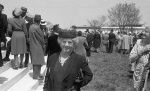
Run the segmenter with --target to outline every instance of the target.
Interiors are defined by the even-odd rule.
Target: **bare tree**
[[[139,24],[140,20],[141,20],[140,9],[136,7],[135,3],[127,4],[129,3],[123,3],[125,4],[120,3],[110,9],[108,11],[108,17],[112,26],[113,25],[120,27],[120,25],[123,29],[124,31],[125,26],[128,25],[134,25]]]
[[[99,16],[97,17],[98,21],[98,26],[100,27],[105,26],[105,25],[107,18],[107,17],[103,15],[104,16]]]
[[[105,25],[105,21],[107,20],[107,17],[103,15],[104,16],[99,16],[95,19],[91,20],[87,20],[90,26],[93,27],[101,27]],[[95,30],[95,29],[94,28],[94,30]]]

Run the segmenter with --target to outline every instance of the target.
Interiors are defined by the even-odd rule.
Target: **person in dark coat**
[[[111,53],[113,52],[113,47],[116,41],[116,36],[113,32],[113,28],[109,34],[109,48],[108,52]]]
[[[61,47],[62,51],[57,53],[52,54],[49,58],[48,61],[49,61],[47,69],[47,72],[45,78],[44,84],[43,91],[81,91],[80,88],[88,84],[92,79],[93,75],[89,67],[85,57],[78,54],[77,54],[73,51],[76,44],[77,39],[76,38],[76,32],[75,32],[71,30],[62,30],[59,34],[59,36],[58,41]],[[82,75],[80,76],[77,75],[80,73],[82,73]],[[78,79],[78,78],[82,78],[83,79]]]
[[[47,24],[45,20],[43,18],[40,23],[40,26],[42,31],[44,35],[45,46],[46,45],[47,46],[48,35],[48,31],[46,27]],[[44,54],[45,52],[45,57],[47,55],[45,51]]]
[[[0,6],[0,44],[1,42],[0,47],[0,67],[4,66],[3,65],[2,55],[1,50],[1,46],[2,48],[5,44],[5,38],[6,40],[5,36],[8,24],[7,19],[7,15],[2,13],[2,12],[4,8],[4,7],[1,3]]]
[[[40,72],[41,70],[42,65],[45,65],[44,56],[45,44],[44,39],[44,35],[40,27],[41,15],[36,14],[34,18],[34,23],[30,26],[29,31],[30,45],[29,49],[30,48],[31,59],[31,63],[33,66],[33,79],[37,79],[41,78]]]
[[[54,53],[60,52],[61,51],[60,44],[59,46],[57,39],[58,39],[58,35],[60,28],[59,30],[59,25],[55,24],[57,25],[54,25],[52,29],[52,33],[50,37],[49,36],[48,41],[46,49],[46,54],[48,54],[48,58]],[[48,65],[48,60],[47,63]]]
[[[94,38],[93,42],[94,52],[98,53],[98,48],[100,47],[101,41],[101,36],[98,31],[95,31]]]
[[[27,8],[25,7],[21,7],[22,12],[21,16],[25,21],[27,29],[28,36],[29,36],[29,28],[33,23],[33,18],[30,16],[31,17],[27,16]],[[29,62],[29,51],[30,53],[29,48],[30,50],[29,45],[29,38],[27,38],[26,42],[27,46],[27,53],[25,53],[25,58],[24,67],[27,67]]]
[[[87,32],[86,30],[87,33],[86,40],[87,38],[88,48],[86,48],[87,56],[90,57],[91,55],[91,50],[93,39],[94,39],[94,35],[92,33],[91,34],[87,28]]]
[[[11,54],[14,55],[14,63],[13,67],[14,69],[18,69],[18,67],[23,68],[23,62],[24,54],[25,54],[27,49],[26,48],[26,39],[28,35],[27,34],[27,29],[25,24],[25,20],[20,17],[22,13],[22,12],[20,8],[16,8],[13,12],[13,14],[14,18],[10,19],[9,22],[8,31],[12,32],[11,45]],[[18,56],[20,53],[20,63],[18,57]],[[19,63],[21,64],[18,64]]]

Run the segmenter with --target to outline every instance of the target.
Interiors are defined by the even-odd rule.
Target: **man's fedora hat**
[[[41,15],[37,14],[35,14],[34,19],[34,20],[41,21]]]
[[[40,25],[47,25],[46,21],[43,19],[42,19],[40,23]]]
[[[21,7],[22,12],[27,12],[27,8],[25,7]]]

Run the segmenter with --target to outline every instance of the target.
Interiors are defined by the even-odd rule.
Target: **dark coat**
[[[109,35],[109,42],[115,42],[116,40],[116,35],[114,33],[110,32]]]
[[[29,39],[29,29],[30,27],[33,23],[33,18],[29,17],[26,15],[27,16],[23,17],[25,21],[27,29],[27,36]],[[27,49],[28,53],[30,48],[29,47],[29,40],[26,40]]]
[[[5,42],[6,41],[5,36],[6,31],[8,26],[7,15],[2,13],[0,15],[0,40],[1,42]]]
[[[99,33],[95,33],[94,37],[93,46],[95,48],[99,48],[100,46],[101,41],[101,37]]]
[[[48,43],[46,48],[46,52],[48,55],[49,56],[53,54],[54,53],[60,52],[61,50],[60,46],[57,41],[58,37],[59,36],[55,34],[51,36],[48,38]]]
[[[88,43],[88,45],[91,49],[92,46],[92,44],[94,37],[95,36],[91,33],[88,33],[86,38]]]
[[[30,27],[29,31],[30,45],[30,49],[31,59],[31,63],[34,65],[44,65],[45,64],[44,57],[45,46],[44,39],[44,35],[42,31],[41,30],[40,26],[36,24],[32,24]]]
[[[65,89],[72,88],[74,86],[80,88],[88,84],[92,79],[93,75],[89,67],[85,57],[79,55],[73,52],[72,52],[69,59],[68,58],[68,62],[69,62],[66,70],[64,74],[62,85],[62,89],[64,89],[61,91],[68,91]],[[43,89],[45,90],[43,91],[54,91],[53,87],[54,85],[53,80],[54,82],[54,68],[56,63],[56,59],[57,61],[59,57],[59,53],[57,53],[53,54],[52,56],[50,56],[48,60],[49,62],[46,75]],[[82,69],[83,75],[84,75],[83,80],[81,83],[77,84],[74,83],[76,75],[79,73],[80,69]],[[79,91],[80,91],[80,89],[76,90]]]

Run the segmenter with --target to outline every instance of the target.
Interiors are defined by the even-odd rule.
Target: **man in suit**
[[[41,15],[36,14],[34,18],[34,23],[30,26],[29,31],[30,45],[29,49],[30,47],[31,62],[33,66],[33,79],[42,79],[42,76],[41,78],[40,73],[42,65],[43,65],[45,64],[44,57],[45,44],[44,39],[44,35],[40,27]]]
[[[22,15],[21,15],[24,20],[25,20],[28,33],[28,37],[29,35],[29,28],[33,23],[33,18],[28,16],[27,15],[27,8],[25,7],[21,7],[22,13]],[[27,38],[27,44],[26,42],[27,46],[27,53],[25,54],[25,58],[24,67],[27,67],[29,62],[29,40],[28,39],[30,38]]]
[[[2,48],[5,44],[5,38],[6,40],[5,36],[8,24],[7,17],[7,15],[2,13],[2,12],[4,8],[4,7],[1,3],[0,6],[0,44],[1,42],[0,49],[0,67],[4,66],[3,65],[2,55],[1,50],[1,46]]]
[[[115,30],[111,29],[111,32],[109,34],[109,53],[112,53],[113,51],[113,47],[115,43],[116,39],[116,37],[114,33],[112,32]]]
[[[94,36],[91,32],[90,33],[88,29],[86,30],[87,34],[86,38],[88,43],[88,48],[86,48],[88,58],[90,55],[91,57],[91,50],[92,44],[94,37]]]

